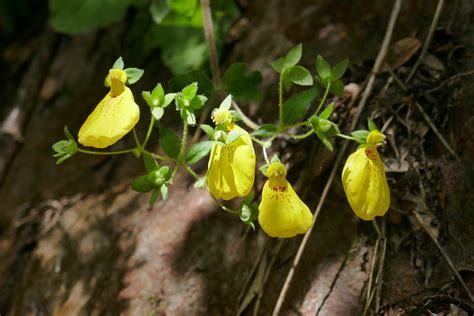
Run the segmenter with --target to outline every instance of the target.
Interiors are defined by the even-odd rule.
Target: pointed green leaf
[[[285,66],[285,58],[283,57],[281,57],[275,61],[271,63],[272,68],[278,73],[281,73]]]
[[[241,132],[236,130],[233,130],[229,132],[226,137],[226,144],[230,144],[237,140],[242,134]]]
[[[166,200],[168,197],[168,186],[166,185],[162,185],[160,189],[160,192],[163,200]]]
[[[180,149],[181,144],[181,140],[180,139],[176,134],[175,132],[170,129],[161,126],[160,130],[160,134],[159,143],[160,145],[168,156],[174,159],[178,157]]]
[[[112,69],[123,69],[124,67],[124,62],[122,58],[123,57],[119,57],[114,63],[112,67]]]
[[[344,94],[344,85],[342,81],[338,80],[332,82],[330,88],[330,92],[338,96],[343,96]]]
[[[283,121],[286,126],[295,122],[299,119],[302,119],[304,115],[309,107],[312,101],[317,98],[319,90],[316,87],[303,91],[291,97],[283,103]]]
[[[158,198],[160,194],[160,188],[155,188],[152,193],[149,201],[149,205],[152,206],[155,204],[158,199]]]
[[[143,151],[143,160],[145,168],[148,173],[152,171],[158,170],[160,166],[159,165],[157,161],[154,158],[151,153],[145,151],[144,153]]]
[[[323,110],[319,116],[322,119],[329,119],[333,111],[334,107],[334,103],[331,103],[330,105]]]
[[[221,103],[219,107],[219,109],[225,110],[229,110],[231,108],[232,102],[232,95],[229,94]]]
[[[204,141],[202,142],[196,143],[190,147],[186,155],[186,163],[190,165],[197,163],[197,162],[203,158],[208,155],[211,150],[214,143],[213,141]]]
[[[238,100],[253,101],[259,101],[262,97],[262,93],[259,87],[262,81],[262,77],[260,71],[248,71],[246,63],[237,63],[232,65],[231,65],[225,73],[222,80],[223,89],[228,93],[233,95],[234,98]]]
[[[337,80],[341,78],[343,76],[347,69],[349,63],[349,59],[344,59],[344,60],[338,63],[332,68],[331,73],[332,80]]]
[[[304,86],[309,86],[313,85],[313,78],[309,71],[305,68],[301,66],[293,66],[288,69],[288,76],[291,81],[296,84]]]
[[[181,75],[175,77],[170,80],[170,86],[173,91],[181,91],[185,87],[190,84],[194,82],[198,83],[200,93],[205,95],[210,98],[214,91],[213,85],[211,80],[205,72],[201,70],[197,70]]]
[[[286,67],[290,67],[296,65],[300,61],[302,54],[302,44],[300,43],[289,51],[286,56],[285,59],[285,65]]]
[[[251,133],[252,136],[260,138],[267,138],[271,137],[276,133],[278,129],[277,126],[270,124],[263,124],[256,130]]]
[[[331,70],[330,66],[324,58],[320,55],[318,55],[316,61],[316,68],[317,72],[322,79],[328,78],[331,74]]]
[[[183,87],[182,94],[186,99],[191,100],[196,94],[198,89],[198,85],[197,82],[194,82],[184,88]]]
[[[152,90],[151,94],[153,98],[158,100],[159,104],[160,103],[163,101],[164,97],[164,90],[161,84],[157,84],[155,88]]]
[[[174,99],[176,95],[176,93],[169,93],[164,96],[164,100],[162,104],[161,105],[162,108],[166,108]]]
[[[127,75],[127,84],[131,85],[132,84],[136,83],[142,76],[144,72],[144,70],[136,68],[128,68],[124,70]]]
[[[153,20],[156,24],[160,24],[162,23],[164,19],[171,10],[171,9],[168,4],[168,0],[153,0],[150,5],[150,14]]]
[[[359,130],[352,132],[351,135],[358,143],[363,144],[367,143],[367,139],[369,132],[370,131],[364,130]]]
[[[209,125],[203,124],[200,127],[208,136],[210,140],[214,140],[215,136],[215,132],[214,128]]]
[[[371,131],[378,130],[377,126],[373,120],[369,118],[368,119],[368,125],[369,131]]]

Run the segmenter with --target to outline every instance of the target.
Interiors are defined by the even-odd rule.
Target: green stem
[[[120,151],[112,151],[106,152],[94,151],[78,148],[77,147],[77,151],[82,153],[96,155],[110,155],[123,154],[133,152],[137,150],[138,148],[129,149]]]
[[[174,162],[174,160],[168,157],[159,155],[154,153],[150,153],[154,158],[162,161]]]
[[[231,209],[227,207],[221,203],[218,203],[221,208],[225,211],[233,214],[239,214],[239,212]]]
[[[285,130],[288,130],[289,129],[298,127],[303,126],[308,124],[308,121],[304,121],[302,122],[296,123],[291,125],[285,126]]]
[[[265,146],[266,148],[268,143],[266,141],[262,141],[255,137],[251,135],[250,134],[251,139],[255,142],[259,144],[261,146],[265,148]]]
[[[326,101],[329,91],[331,85],[331,81],[329,81],[327,87],[325,91],[325,93],[317,109],[314,114],[314,115],[318,115],[319,111],[321,110],[323,106]]]
[[[149,126],[147,132],[146,137],[142,145],[141,146],[142,149],[146,149],[145,148],[149,139],[150,138],[154,123],[154,116],[152,115],[151,117]]]
[[[183,135],[182,134],[181,146],[179,154],[177,159],[177,163],[174,169],[173,170],[171,178],[174,178],[178,169],[180,165],[184,165],[183,160],[184,155],[186,147],[187,140],[188,134],[188,124],[186,120],[184,120]]]
[[[336,134],[335,136],[346,139],[356,141],[356,139],[350,136],[342,134]]]
[[[312,135],[313,133],[313,129],[310,130],[304,134],[299,134],[301,135],[295,134],[285,133],[289,136],[295,139],[303,139],[308,137]]]
[[[196,180],[200,180],[200,179],[199,175],[190,168],[188,164],[183,163],[182,165]]]
[[[140,151],[141,153],[142,151],[142,146],[140,144],[135,128],[132,129],[135,142],[137,147]]]

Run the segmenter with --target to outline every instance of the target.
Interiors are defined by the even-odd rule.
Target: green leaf
[[[247,196],[246,196],[242,202],[242,204],[249,205],[253,202],[255,195],[255,193],[252,189]]]
[[[324,134],[324,133],[316,131],[316,134],[318,137],[329,151],[333,151],[333,147],[332,143],[328,140]]]
[[[211,150],[214,143],[213,141],[204,141],[202,142],[196,143],[190,147],[186,155],[186,163],[190,165],[197,163],[197,162],[203,158],[208,155]]]
[[[328,131],[332,125],[332,124],[333,123],[326,119],[321,119],[320,117],[317,131],[324,132]]]
[[[175,99],[176,95],[176,93],[169,93],[164,96],[164,100],[162,104],[161,103],[161,107],[165,108]]]
[[[171,9],[168,4],[168,0],[153,0],[151,3],[150,8],[150,12],[151,16],[155,23],[160,24],[171,10]]]
[[[153,108],[151,112],[153,116],[155,119],[155,120],[159,121],[162,117],[164,113],[164,109],[160,107],[156,107],[154,108]]]
[[[164,90],[161,84],[158,83],[154,89],[152,90],[151,95],[154,98],[152,99],[157,99],[160,105],[164,98]]]
[[[302,52],[302,44],[300,43],[289,51],[286,56],[285,59],[285,65],[286,67],[290,67],[296,65],[301,60]]]
[[[173,91],[180,91],[186,86],[194,82],[197,82],[201,93],[207,96],[207,97],[211,97],[214,91],[213,87],[212,82],[205,72],[201,70],[193,71],[186,74],[174,77],[170,81],[170,86]]]
[[[143,160],[145,168],[148,173],[152,171],[158,170],[160,166],[159,165],[157,161],[154,158],[151,153],[145,151],[144,153],[143,151]]]
[[[259,101],[262,97],[262,93],[259,87],[262,81],[262,74],[258,71],[248,71],[246,63],[237,63],[230,66],[225,73],[222,80],[223,89],[228,93],[233,95],[234,98],[238,100],[253,101]]]
[[[195,110],[197,110],[204,106],[204,105],[207,101],[207,97],[206,97],[202,95],[198,95],[194,97],[193,97],[190,103],[190,107]]]
[[[155,188],[152,193],[149,201],[149,205],[152,206],[155,204],[160,194],[160,188]]]
[[[182,108],[180,111],[181,116],[183,120],[184,120],[190,125],[194,126],[196,123],[196,118],[195,113],[191,110],[186,108]]]
[[[175,132],[170,129],[161,126],[160,130],[160,134],[159,143],[167,155],[171,158],[176,159],[178,156],[180,151],[181,141],[179,137],[177,136]]]
[[[368,125],[369,131],[371,131],[378,130],[377,126],[373,120],[369,118],[368,119]]]
[[[281,57],[275,61],[271,63],[272,68],[278,73],[281,73],[285,66],[285,57]]]
[[[67,126],[65,126],[64,131],[64,133],[67,139],[69,140],[73,140],[75,143],[74,138],[68,129]]]
[[[125,17],[127,10],[130,5],[134,4],[135,0],[124,0],[120,1],[112,0],[95,0],[91,1],[77,0],[70,0],[66,1],[60,0],[48,0],[49,10],[49,22],[55,31],[68,34],[77,34],[86,32],[120,21]]]
[[[122,58],[123,57],[119,57],[114,63],[112,67],[112,69],[123,69],[124,67],[124,62]]]
[[[359,130],[352,132],[351,135],[358,143],[363,144],[367,143],[367,139],[369,132],[370,131],[364,130]]]
[[[276,162],[281,163],[281,161],[278,155],[279,154],[275,154],[271,159],[270,161],[271,163],[275,163]]]
[[[320,55],[318,55],[316,61],[316,68],[317,72],[322,79],[323,79],[327,78],[331,76],[331,68],[330,66],[324,58]]]
[[[331,73],[332,80],[337,80],[341,78],[347,70],[349,62],[349,59],[344,59],[344,60],[338,63],[332,68]]]
[[[198,84],[199,83],[196,82],[192,83],[183,88],[182,93],[182,94],[186,99],[190,100],[194,98],[197,92],[198,88]]]
[[[322,111],[318,118],[325,119],[329,119],[333,111],[334,107],[334,103],[332,103]]]
[[[330,92],[338,96],[343,96],[344,94],[344,85],[342,81],[338,80],[332,82],[330,88]]]
[[[143,91],[142,94],[143,99],[144,99],[149,107],[152,108],[159,106],[159,103],[157,99],[153,98],[152,94],[148,91]]]
[[[313,88],[303,91],[291,97],[283,103],[283,121],[285,125],[291,124],[302,118],[313,100],[317,98],[319,90],[315,86]]]
[[[267,164],[265,164],[261,166],[260,165],[259,170],[262,174],[263,175],[266,177],[269,177],[267,176],[267,172],[269,165]]]
[[[236,111],[234,110],[230,110],[231,115],[232,119],[232,122],[237,122],[242,120],[242,118],[240,114]]]
[[[309,71],[305,68],[301,66],[294,66],[288,69],[288,76],[291,81],[296,84],[304,86],[309,86],[313,85],[313,78]]]
[[[145,176],[141,176],[133,180],[132,185],[132,189],[138,192],[144,193],[147,192],[151,191],[153,189],[153,185],[148,181],[147,176],[148,175],[143,175]]]
[[[260,128],[256,130],[251,133],[252,136],[262,138],[267,138],[271,137],[276,133],[278,129],[277,126],[270,124],[265,124],[258,127]]]
[[[210,140],[214,140],[215,138],[215,132],[214,128],[209,125],[203,124],[201,124],[200,127],[208,136]]]
[[[221,103],[219,107],[219,109],[225,110],[229,110],[231,108],[232,102],[232,95],[228,95]]]
[[[242,134],[240,131],[236,130],[233,130],[229,132],[226,137],[226,144],[230,144],[237,140]]]
[[[131,85],[132,84],[136,83],[142,76],[144,72],[144,70],[136,68],[128,68],[124,70],[127,75],[127,84]]]

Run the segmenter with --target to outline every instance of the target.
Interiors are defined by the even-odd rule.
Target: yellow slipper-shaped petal
[[[381,141],[379,135],[372,134],[373,137],[369,134],[367,146],[361,147],[349,156],[343,169],[342,178],[343,187],[350,205],[356,215],[363,220],[371,220],[378,216],[383,216],[388,210],[390,203],[390,194],[386,177],[382,160],[377,150],[377,146],[385,137]],[[374,130],[371,134],[376,132],[382,134]],[[376,141],[371,140],[376,139]]]
[[[310,210],[298,196],[290,184],[286,179],[286,169],[284,165],[280,163],[274,163],[266,170],[269,177],[264,186],[262,194],[262,200],[259,206],[259,213],[258,220],[262,228],[269,236],[274,237],[286,238],[293,237],[298,234],[305,233],[310,227],[313,220],[313,216]]]
[[[233,124],[231,130],[236,130],[242,134],[239,138],[230,144],[221,146],[214,144],[212,148],[208,165],[207,184],[208,189],[215,198],[220,199],[229,200],[236,197],[242,197],[248,195],[253,186],[255,174],[256,157],[251,139],[248,133],[237,125]]]
[[[107,78],[111,88],[110,92],[106,95],[96,107],[79,130],[78,141],[83,145],[98,148],[104,148],[110,146],[115,143],[125,135],[135,126],[139,119],[140,114],[138,105],[135,103],[133,95],[131,91],[124,83],[127,77],[123,78],[124,70],[112,69]]]

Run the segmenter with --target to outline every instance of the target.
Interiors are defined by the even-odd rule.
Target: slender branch
[[[314,226],[328,193],[335,175],[343,158],[349,142],[345,141],[342,148],[337,157],[321,196],[320,200],[314,213],[313,221],[312,225],[305,234],[291,267],[277,301],[273,313],[274,316],[278,316],[280,312],[283,303],[286,297],[289,287],[294,275],[295,270],[299,263]],[[396,0],[393,7],[390,18],[381,48],[379,52],[369,78],[367,86],[364,92],[358,107],[358,110],[351,125],[351,130],[354,130],[363,111],[367,102],[369,96],[372,90],[376,74],[380,69],[383,61],[386,55],[393,31],[395,25],[400,11],[402,0]]]
[[[132,129],[134,140],[135,142],[137,147],[140,151],[141,153],[142,148],[136,132],[135,128]]]
[[[279,87],[278,85],[279,93],[279,129],[280,131],[284,130],[283,115],[283,75],[284,69],[281,74],[280,72],[279,83]]]
[[[303,134],[296,134],[284,133],[287,135],[295,139],[303,139],[308,137],[312,135],[314,131],[312,128],[311,130],[310,130]]]
[[[342,134],[336,134],[335,136],[349,140],[356,141],[356,139],[350,136]]]
[[[431,24],[429,30],[428,34],[426,38],[421,52],[415,64],[405,82],[405,84],[409,82],[416,71],[420,64],[423,60],[424,59],[428,49],[435,29],[437,24],[444,4],[444,0],[438,0],[438,2],[436,10]]]
[[[154,121],[154,116],[152,115],[151,117],[149,126],[147,132],[146,137],[142,145],[141,146],[144,150],[146,146],[151,135],[152,129],[153,129]]]
[[[154,153],[150,153],[154,158],[159,160],[171,162],[173,162],[175,161],[171,158],[164,156],[159,155]]]
[[[182,165],[196,180],[200,180],[200,179],[199,175],[190,168],[190,166],[184,163]]]
[[[322,108],[326,100],[330,89],[331,83],[329,80],[327,87],[325,91],[325,93],[317,109],[314,114],[315,115],[317,115]]]
[[[130,149],[119,151],[111,151],[105,152],[88,150],[79,148],[77,148],[77,151],[82,153],[96,155],[112,155],[129,153],[133,152],[137,150],[137,148]]]
[[[174,178],[180,165],[185,165],[181,162],[183,162],[183,159],[186,147],[187,140],[188,134],[188,125],[187,120],[184,120],[183,134],[182,137],[180,151],[177,159],[177,163],[174,169],[173,169],[171,178]]]

